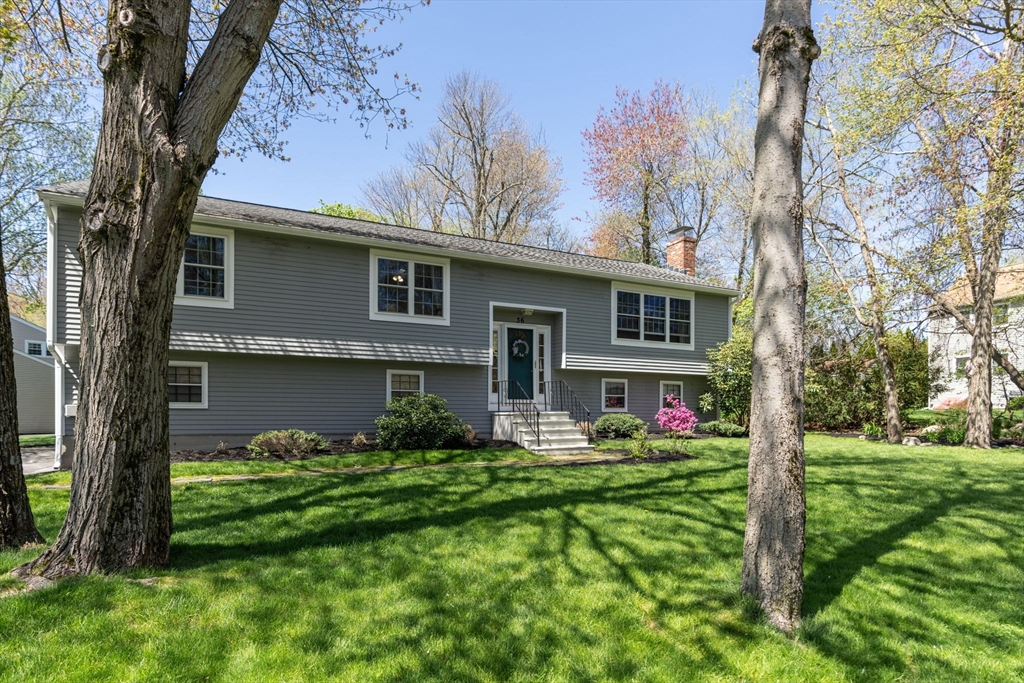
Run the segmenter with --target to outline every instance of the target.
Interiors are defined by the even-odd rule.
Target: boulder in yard
[[[941,431],[942,427],[936,424],[932,424],[922,429],[922,434],[928,434],[935,433]]]
[[[902,444],[905,446],[919,446],[922,444],[921,440],[916,437],[908,436],[903,439]]]

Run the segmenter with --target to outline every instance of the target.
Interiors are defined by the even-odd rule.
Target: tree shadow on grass
[[[560,488],[524,496],[513,496],[475,503],[471,500],[438,501],[439,486],[427,483],[365,490],[350,476],[325,476],[325,481],[283,497],[276,497],[257,505],[231,509],[208,515],[191,516],[175,526],[178,531],[212,530],[222,524],[250,520],[259,515],[301,511],[308,506],[319,504],[339,505],[344,498],[371,498],[376,506],[387,508],[408,504],[415,498],[421,512],[400,518],[378,519],[351,519],[327,524],[315,529],[301,529],[295,535],[283,535],[254,544],[191,541],[172,538],[172,569],[194,569],[213,563],[263,556],[280,556],[311,548],[377,540],[391,535],[408,533],[430,527],[456,527],[479,519],[502,520],[529,513],[577,505],[610,503],[637,505],[648,497],[652,489],[666,485],[681,485],[698,478],[720,475],[746,467],[745,462],[714,469],[676,471],[623,484],[609,484],[609,476],[595,485],[570,489]],[[457,470],[445,470],[446,484],[451,485],[485,476],[488,488],[537,479],[511,470]],[[272,489],[281,487],[281,480],[244,482],[246,486],[259,486]]]
[[[967,498],[966,493],[952,497],[944,496],[912,515],[864,537],[855,543],[841,548],[831,559],[818,564],[804,580],[804,598],[803,607],[805,616],[812,617],[827,608],[842,592],[847,585],[866,567],[875,565],[879,559],[893,550],[905,539],[935,523]]]

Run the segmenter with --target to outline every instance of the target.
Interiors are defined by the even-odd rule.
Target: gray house
[[[48,349],[46,330],[18,317],[10,315],[14,344],[14,362],[17,397],[19,434],[48,434],[54,432],[55,410],[55,362]]]
[[[678,268],[664,268],[200,196],[178,282],[173,321],[168,387],[172,447],[214,448],[221,441],[238,445],[267,429],[300,428],[335,437],[370,431],[389,398],[412,392],[437,393],[481,435],[507,436],[539,450],[579,446],[582,405],[596,418],[605,412],[630,412],[652,422],[667,393],[679,395],[693,408],[706,390],[706,351],[731,335],[731,300],[737,293],[692,277],[693,238],[679,237],[668,250]],[[59,443],[70,453],[75,426],[79,331],[78,294],[81,270],[77,247],[85,181],[40,189],[49,220],[50,296],[48,330],[60,369],[55,390],[64,415],[55,428]]]

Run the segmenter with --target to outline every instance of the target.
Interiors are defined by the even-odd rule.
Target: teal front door
[[[533,379],[534,365],[534,330],[510,327],[507,330],[507,359],[508,399],[534,399],[534,383]]]

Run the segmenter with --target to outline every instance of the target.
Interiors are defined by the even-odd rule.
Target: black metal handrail
[[[540,441],[540,412],[533,400],[516,380],[503,380],[498,382],[498,407],[501,412],[507,407],[514,409],[526,422],[537,439],[538,445]]]
[[[587,438],[589,443],[593,443],[593,429],[590,410],[583,404],[574,391],[564,380],[550,380],[543,383],[543,399],[547,410],[554,410],[568,412],[570,416],[576,423]]]

